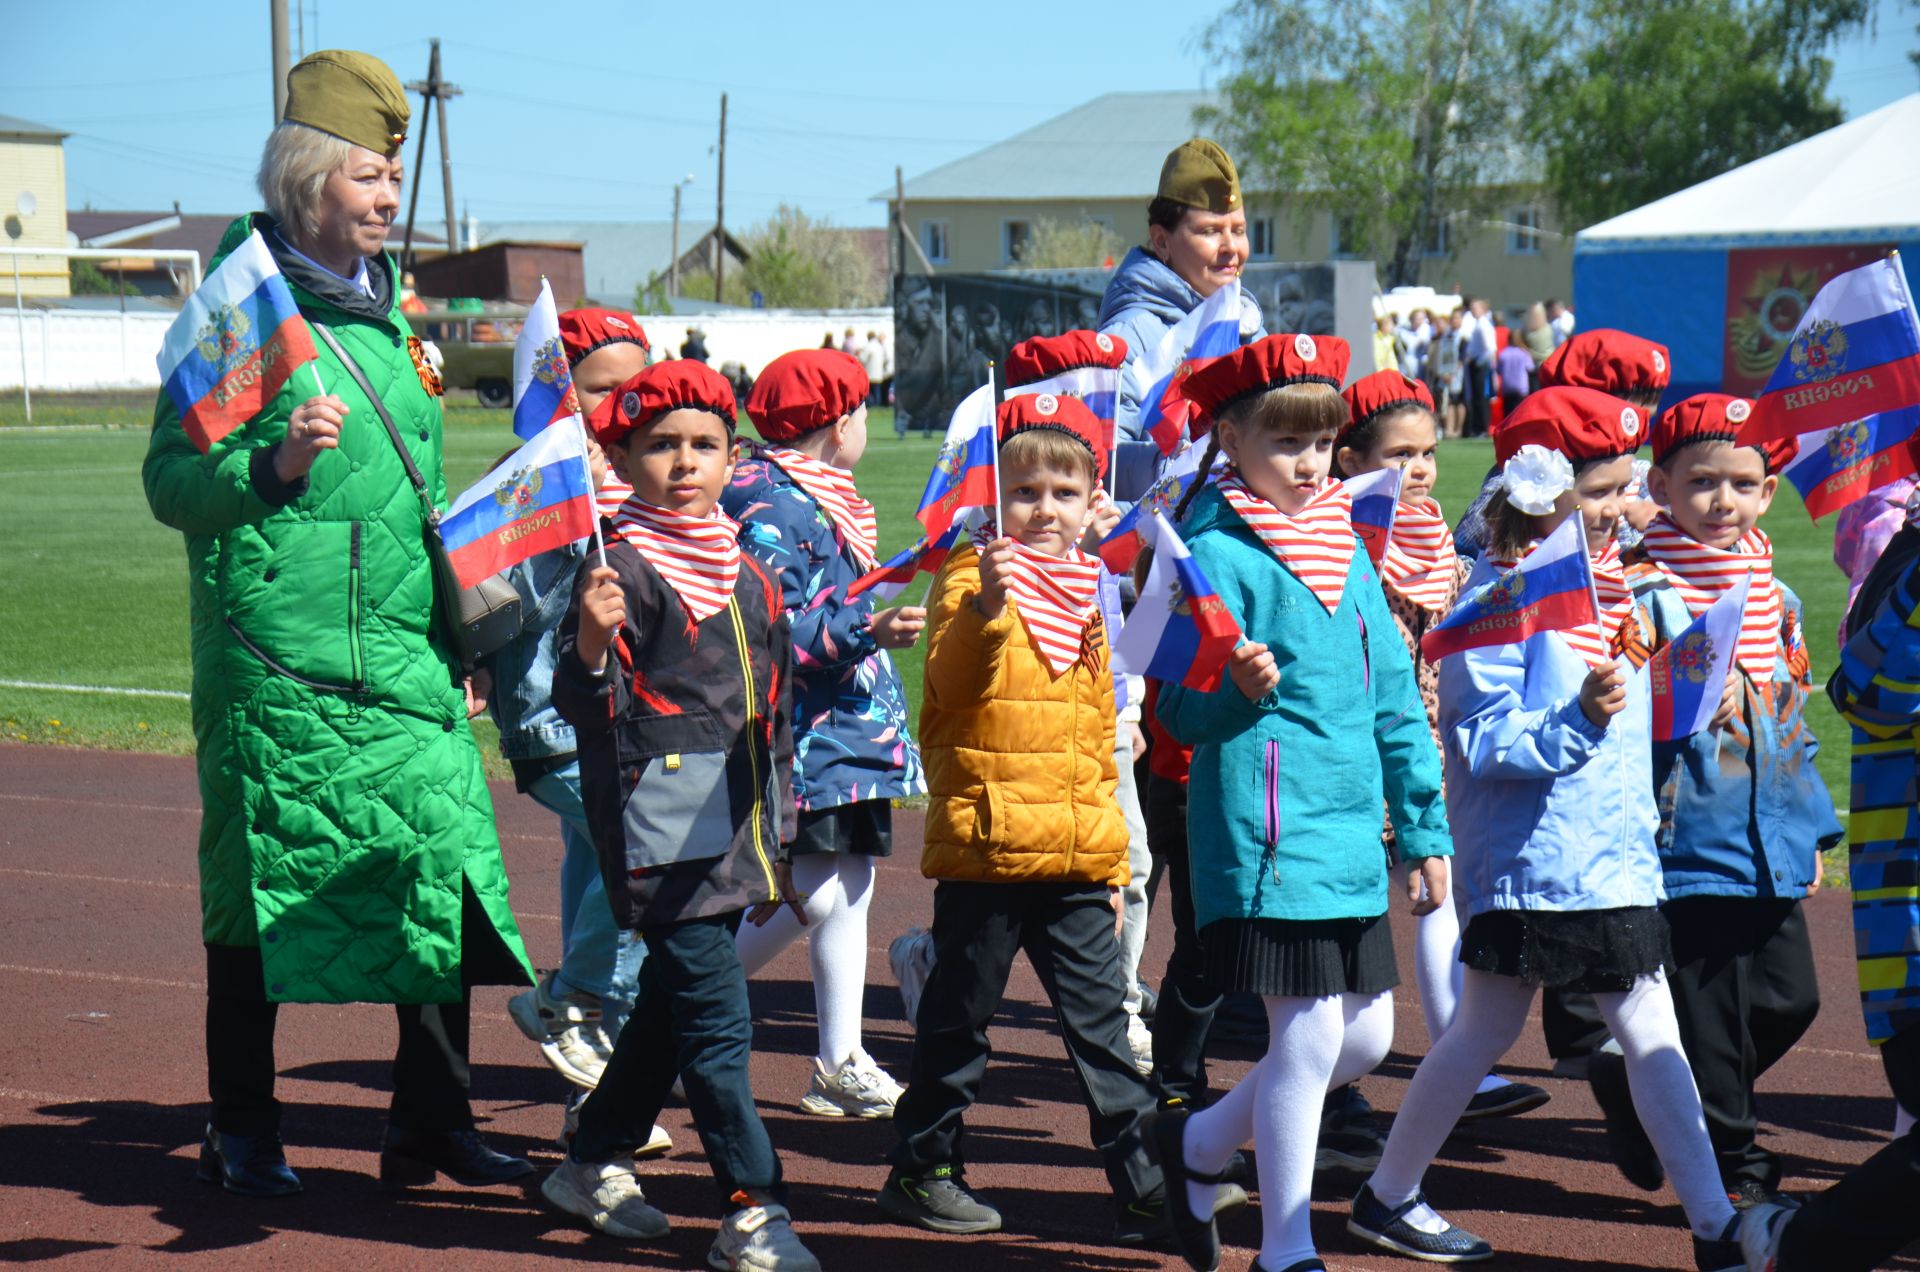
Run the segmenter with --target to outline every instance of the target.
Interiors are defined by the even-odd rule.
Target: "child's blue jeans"
[[[609,1038],[616,1038],[634,1003],[645,946],[637,934],[617,928],[607,899],[597,853],[585,820],[577,761],[540,777],[527,791],[535,800],[562,819],[563,858],[561,865],[560,921],[563,958],[556,975],[557,989],[595,995],[601,1000],[604,1028]]]

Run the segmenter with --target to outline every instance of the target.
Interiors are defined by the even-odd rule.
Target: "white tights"
[[[1416,921],[1415,978],[1430,1046],[1436,1045],[1449,1028],[1457,1013],[1464,969],[1459,957],[1462,927],[1451,879],[1451,858],[1442,858],[1449,874],[1449,896],[1436,910]],[[1509,1080],[1489,1074],[1484,1075],[1477,1089],[1483,1092],[1510,1085]]]
[[[838,1070],[860,1045],[867,956],[867,920],[875,873],[873,857],[839,852],[797,855],[792,862],[794,887],[804,898],[805,928],[786,905],[761,928],[743,921],[735,945],[747,977],[752,977],[804,932],[808,935],[809,959],[815,992],[819,1060],[830,1072]]]
[[[1262,1267],[1278,1269],[1315,1256],[1309,1225],[1311,1181],[1323,1102],[1329,1089],[1354,1081],[1377,1066],[1390,1048],[1393,1027],[1391,994],[1383,992],[1372,995],[1347,994],[1317,998],[1264,997],[1270,1031],[1270,1050],[1254,1068],[1219,1101],[1188,1118],[1183,1141],[1186,1160],[1197,1173],[1217,1174],[1234,1152],[1251,1139],[1256,1146],[1263,1221]],[[1215,1186],[1190,1184],[1186,1201],[1196,1217],[1212,1214]]]
[[[1624,1053],[1635,1110],[1675,1188],[1695,1235],[1717,1240],[1733,1217],[1707,1134],[1696,1088],[1680,1040],[1671,994],[1663,974],[1640,977],[1629,992],[1595,994],[1600,1011]],[[1457,1018],[1421,1062],[1394,1121],[1382,1159],[1369,1182],[1376,1198],[1392,1208],[1417,1193],[1425,1170],[1456,1123],[1481,1077],[1507,1050],[1523,1029],[1535,990],[1517,979],[1466,969]],[[1435,1226],[1433,1213],[1421,1207],[1406,1217],[1419,1227]]]

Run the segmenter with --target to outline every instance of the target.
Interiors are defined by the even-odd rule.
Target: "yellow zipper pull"
[[[682,758],[678,752],[664,756],[664,768],[666,772],[672,773],[681,770]]]

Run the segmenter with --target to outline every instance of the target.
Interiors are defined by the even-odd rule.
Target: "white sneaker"
[[[743,1268],[752,1272],[819,1272],[820,1262],[801,1243],[792,1229],[788,1210],[779,1204],[745,1208],[723,1219],[708,1255],[709,1266],[724,1272],[737,1272]]]
[[[1142,1017],[1135,1013],[1126,1013],[1127,1040],[1136,1070],[1143,1076],[1151,1075],[1154,1069],[1152,1054],[1153,1044],[1151,1029]]]
[[[582,1091],[567,1101],[564,1112],[562,1132],[556,1137],[556,1145],[564,1151],[570,1149],[571,1142],[578,1129],[580,1117],[580,1109],[587,1093]],[[665,1155],[671,1151],[673,1144],[670,1134],[656,1123],[652,1126],[648,1141],[635,1152],[635,1158],[651,1158]]]
[[[829,1071],[817,1057],[814,1061],[814,1070],[809,1089],[799,1102],[799,1108],[804,1112],[821,1116],[869,1119],[890,1119],[904,1089],[880,1068],[863,1049],[857,1048],[838,1070]]]
[[[647,1203],[630,1160],[601,1163],[580,1163],[568,1158],[552,1171],[542,1184],[542,1194],[558,1208],[587,1219],[595,1228],[612,1236],[637,1240],[650,1240],[666,1236],[671,1229],[666,1215]]]
[[[1764,1203],[1751,1207],[1740,1215],[1738,1230],[1738,1242],[1747,1272],[1773,1272],[1787,1224],[1794,1216],[1794,1210]]]
[[[548,1063],[568,1080],[586,1089],[595,1089],[614,1048],[604,1031],[598,999],[590,995],[568,994],[557,997],[553,994],[554,974],[550,972],[532,989],[513,996],[508,1002],[508,1013],[528,1039],[538,1042]]]
[[[889,947],[889,961],[899,987],[905,1009],[905,1016],[910,1024],[916,1021],[919,1002],[932,968],[934,957],[932,937],[926,929],[915,927],[895,938]]]

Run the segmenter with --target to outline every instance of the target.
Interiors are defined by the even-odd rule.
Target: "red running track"
[[[601,1261],[642,1268],[704,1268],[716,1200],[683,1108],[663,1117],[680,1147],[643,1171],[650,1197],[673,1217],[676,1232],[660,1245],[636,1246],[597,1236],[519,1187],[384,1192],[374,1180],[393,1037],[390,1008],[297,1006],[282,1011],[278,1050],[290,1161],[308,1184],[305,1196],[280,1202],[234,1198],[193,1179],[205,1095],[195,839],[199,813],[193,769],[188,759],[0,746],[0,965],[11,1026],[0,1039],[0,1263],[54,1261],[65,1268],[548,1269]],[[1004,1210],[1008,1231],[985,1238],[940,1238],[883,1223],[872,1202],[891,1137],[888,1124],[809,1118],[792,1107],[807,1083],[814,1036],[804,950],[794,947],[756,985],[755,1089],[789,1176],[798,1228],[828,1269],[1019,1269],[1096,1268],[1124,1272],[1181,1266],[1173,1257],[1106,1246],[1112,1213],[1070,1072],[1032,971],[1020,963],[994,1036],[996,1057],[969,1133],[972,1181]],[[1501,1270],[1691,1268],[1691,1250],[1672,1191],[1638,1193],[1608,1164],[1594,1106],[1582,1085],[1551,1079],[1536,1028],[1520,1042],[1504,1071],[1550,1088],[1554,1102],[1533,1114],[1459,1132],[1427,1177],[1427,1192],[1451,1217],[1495,1243]],[[1790,1188],[1820,1188],[1885,1142],[1893,1110],[1856,1006],[1846,897],[1824,894],[1810,905],[1826,1008],[1800,1047],[1763,1082],[1765,1135],[1789,1156]],[[550,1166],[565,1086],[506,1017],[504,988],[478,992],[472,1042],[475,1104],[494,1143]],[[891,936],[926,917],[932,886],[916,872],[919,818],[900,817],[900,854],[883,865],[870,934],[867,1048],[902,1077],[911,1047],[884,955]],[[494,787],[516,911],[537,964],[557,962],[557,838],[550,817],[506,786]],[[1314,1226],[1332,1269],[1412,1269],[1416,1263],[1364,1253],[1344,1231],[1344,1204],[1358,1180],[1332,1175],[1317,1181]],[[1394,1055],[1362,1087],[1383,1114],[1396,1108],[1425,1042],[1418,1009],[1403,986]],[[1245,1269],[1259,1241],[1256,1209],[1226,1223],[1227,1269]],[[1171,940],[1164,916],[1155,917],[1146,966],[1155,981]],[[1234,1081],[1256,1056],[1230,1053],[1215,1063],[1215,1082]],[[1411,970],[1410,921],[1397,924],[1402,970]]]

